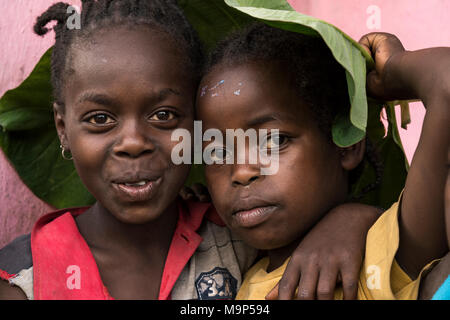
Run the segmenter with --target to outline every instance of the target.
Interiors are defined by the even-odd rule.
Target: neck
[[[161,250],[168,250],[176,225],[178,218],[178,210],[175,200],[158,219],[142,224],[136,224],[124,223],[116,218],[105,208],[98,202],[87,211],[76,219],[77,224],[80,231],[86,241],[91,248],[111,250],[125,250],[130,251],[134,249],[143,254],[150,252],[157,252]]]
[[[290,257],[301,241],[301,239],[298,239],[283,247],[274,249],[268,251],[269,263],[268,267],[267,268],[267,272],[270,272],[282,266],[286,259]]]

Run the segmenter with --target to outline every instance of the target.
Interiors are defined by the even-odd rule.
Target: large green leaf
[[[368,109],[365,88],[366,67],[371,68],[374,62],[355,41],[330,24],[296,12],[283,0],[264,1],[260,0],[179,0],[179,4],[194,27],[208,50],[214,47],[215,43],[233,30],[240,29],[252,21],[259,20],[275,27],[323,38],[337,60],[346,70],[351,106],[350,113],[339,118],[333,127],[333,139],[338,145],[345,146],[353,144],[363,138],[366,133],[379,147],[385,161],[385,171],[381,187],[366,195],[362,200],[366,203],[386,206],[396,200],[404,183],[406,173],[405,158],[395,120],[393,106],[387,107],[389,129],[386,138],[379,116],[383,104],[378,103]],[[23,180],[38,197],[58,208],[91,204],[94,200],[82,184],[71,161],[63,160],[60,153],[58,140],[53,122],[50,77],[50,49],[40,60],[31,74],[18,88],[8,91],[0,100],[0,146]],[[374,170],[365,162],[362,176],[352,187],[352,192],[356,194],[374,180]],[[194,166],[187,184],[204,181],[202,166]]]
[[[397,201],[400,194],[405,184],[408,166],[396,124],[396,119],[394,105],[384,104],[373,100],[369,100],[369,120],[367,128],[367,136],[376,147],[383,163],[383,173],[379,186],[372,191],[365,194],[359,201],[367,204],[376,205],[387,209],[393,202]],[[358,179],[351,187],[351,196],[357,197],[365,187],[374,182],[376,176],[374,167],[365,159],[361,165],[362,171]],[[384,107],[388,122],[387,133],[383,124],[380,119],[380,114]]]
[[[384,163],[384,172],[379,186],[374,190],[364,195],[361,201],[365,203],[387,207],[397,200],[406,180],[407,168],[407,163],[396,122],[394,109],[395,103],[386,104],[386,109],[389,125],[386,135],[380,116],[384,103],[372,100],[369,108],[366,92],[366,70],[370,70],[375,66],[372,58],[356,41],[334,26],[319,19],[296,12],[285,0],[224,0],[228,5],[261,21],[271,26],[290,31],[320,37],[324,40],[335,58],[345,69],[349,95],[351,104],[349,114],[342,115],[336,119],[332,129],[333,141],[339,146],[344,147],[352,145],[367,136],[376,147]],[[362,165],[363,171],[359,178],[351,187],[353,196],[358,196],[363,189],[375,181],[375,169],[365,160]],[[404,112],[408,110],[403,101],[402,103]]]
[[[255,19],[229,6],[222,0],[178,0],[178,3],[184,12],[187,18],[196,30],[204,45],[208,52],[216,43],[232,31],[239,29],[256,20]]]
[[[361,140],[365,135],[368,113],[365,84],[366,72],[366,66],[373,66],[373,61],[366,51],[361,48],[358,43],[334,26],[319,19],[308,16],[295,11],[283,0],[269,0],[265,1],[247,0],[224,0],[227,4],[255,18],[263,21],[271,26],[291,31],[322,37],[324,41],[328,46],[336,60],[345,68],[348,87],[351,104],[349,122],[346,118],[342,118],[335,125],[333,129],[333,139],[336,144],[343,147],[351,145]]]
[[[0,100],[0,124],[2,128],[0,135],[0,146],[15,168],[26,185],[40,198],[57,208],[77,206],[93,203],[94,199],[85,188],[77,174],[72,162],[63,160],[60,153],[59,144],[53,119],[50,77],[50,66],[51,48],[42,57],[30,75],[18,88],[6,92]]]

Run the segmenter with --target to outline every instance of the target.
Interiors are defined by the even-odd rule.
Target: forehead
[[[311,114],[296,92],[292,82],[282,67],[278,64],[258,62],[239,65],[231,67],[221,66],[215,68],[202,79],[197,96],[197,112],[200,119],[205,123],[206,127],[226,128],[241,128],[252,127],[256,120],[263,118],[268,115],[273,115],[280,120],[286,122],[291,122],[298,125],[303,125],[304,120],[310,120]]]
[[[143,83],[148,84],[156,81],[187,82],[187,72],[181,50],[173,39],[165,33],[153,28],[142,26],[129,27],[123,26],[96,31],[85,39],[78,40],[71,48],[70,61],[71,74],[84,83],[94,85],[105,84],[125,78],[138,84]]]

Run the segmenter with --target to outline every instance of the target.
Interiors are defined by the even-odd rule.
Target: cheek
[[[229,187],[231,187],[228,174],[227,173],[226,166],[206,165],[205,168],[205,172],[206,184],[211,197],[213,203],[215,207],[219,212],[219,213],[225,211],[225,208],[229,205],[226,201],[226,197],[222,195],[227,194]]]
[[[75,137],[68,137],[72,156],[76,168],[81,177],[84,176],[90,179],[102,171],[102,167],[106,160],[108,151],[108,144],[104,140],[100,140],[96,137],[92,135],[83,135],[82,133],[78,133]]]
[[[172,158],[172,151],[179,143],[179,141],[172,141],[171,138],[172,131],[168,131],[163,134],[157,138],[158,148],[157,154],[150,161],[154,162],[156,166],[165,168],[165,177],[166,183],[164,184],[167,189],[166,194],[173,193],[174,191],[178,192],[184,184],[189,174],[191,166],[190,164],[175,164]]]
[[[336,193],[335,189],[341,181],[340,176],[339,164],[334,155],[324,149],[316,148],[309,145],[299,145],[284,154],[280,154],[280,158],[279,171],[276,178],[276,182],[270,184],[273,192],[278,192],[286,200],[286,204],[291,208],[305,208],[304,212],[319,213],[327,202],[327,197]]]

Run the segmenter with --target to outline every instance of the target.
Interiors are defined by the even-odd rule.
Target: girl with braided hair
[[[182,200],[177,196],[190,171],[190,164],[174,165],[171,160],[171,150],[177,142],[170,140],[173,130],[180,128],[193,132],[194,101],[202,64],[202,49],[195,32],[174,0],[82,0],[81,29],[66,28],[69,4],[60,2],[53,5],[37,19],[34,29],[39,36],[49,32],[45,25],[56,20],[51,69],[51,79],[54,91],[54,118],[64,157],[72,159],[82,181],[97,201],[92,207],[60,210],[43,216],[36,224],[31,234],[19,238],[0,251],[0,296],[4,298],[56,299],[194,299],[200,295],[202,287],[195,287],[195,277],[215,267],[230,282],[222,285],[231,288],[225,294],[208,297],[212,299],[233,299],[242,273],[254,259],[256,251],[233,239],[209,204]]]
[[[241,282],[242,275],[253,263],[257,252],[228,230],[210,204],[182,200],[177,196],[187,177],[190,168],[188,164],[175,165],[171,160],[171,151],[178,142],[171,139],[172,132],[178,128],[193,132],[194,104],[202,67],[202,50],[196,35],[174,0],[82,0],[81,29],[67,29],[69,5],[61,2],[54,4],[38,18],[34,30],[39,36],[49,32],[46,24],[55,20],[55,43],[52,53],[51,73],[54,101],[54,118],[64,157],[73,161],[81,180],[97,201],[92,207],[66,209],[44,215],[35,225],[31,234],[20,237],[0,251],[0,279],[0,294],[0,298],[62,299],[234,299]],[[352,224],[346,219],[347,233],[324,238],[336,224],[341,225],[342,217],[338,221],[331,219],[300,248],[327,249],[331,250],[339,263],[343,260],[348,271],[341,274],[345,285],[351,292],[354,288],[347,274],[358,274],[367,229],[378,216],[378,210],[364,207],[368,215],[358,214]],[[343,207],[341,216],[355,215],[363,209]],[[330,277],[328,285],[334,286],[336,281]]]

